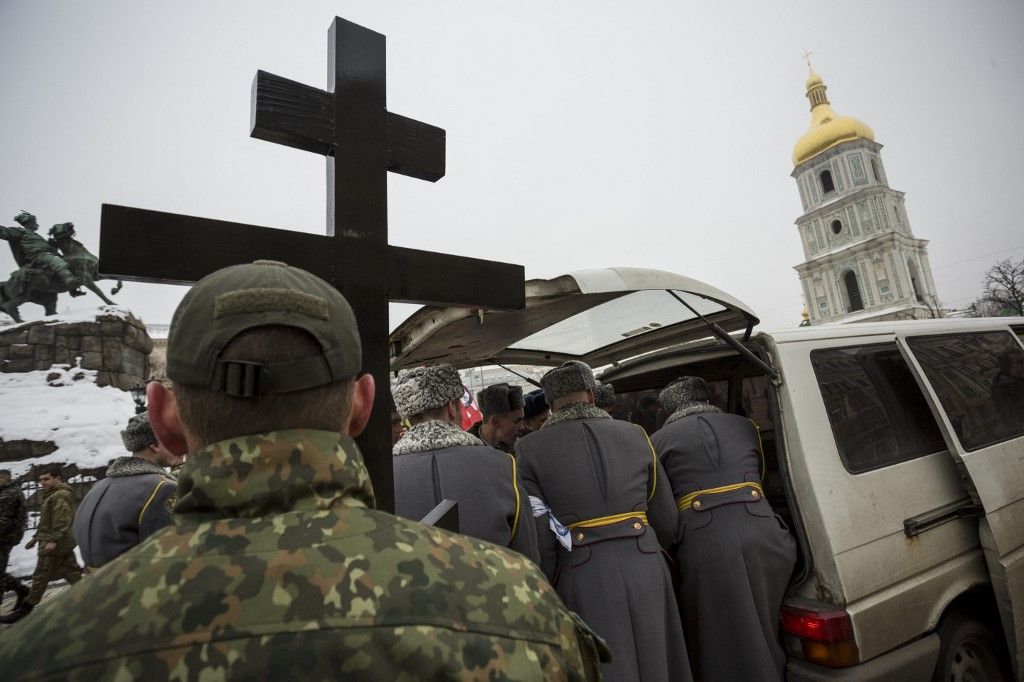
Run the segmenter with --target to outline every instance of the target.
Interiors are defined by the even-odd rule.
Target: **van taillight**
[[[849,615],[843,609],[817,610],[784,604],[781,609],[782,628],[784,633],[789,654],[817,664],[829,667],[845,667],[855,665],[858,661],[858,652]]]

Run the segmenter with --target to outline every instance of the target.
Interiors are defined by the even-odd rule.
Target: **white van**
[[[571,358],[586,361],[617,389],[616,415],[656,431],[666,417],[656,398],[658,390],[679,375],[697,375],[706,379],[720,408],[751,417],[760,427],[767,464],[765,494],[798,541],[801,556],[780,617],[789,654],[788,677],[794,680],[856,679],[965,680],[1024,678],[1024,343],[1024,318],[856,323],[751,334],[758,317],[743,303],[707,284],[668,272],[620,268],[583,271],[527,283],[527,308],[519,311],[481,311],[458,308],[422,308],[390,335],[393,370],[445,360],[461,368],[483,365],[556,365]]]

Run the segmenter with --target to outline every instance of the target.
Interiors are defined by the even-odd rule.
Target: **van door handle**
[[[965,498],[913,517],[904,520],[904,531],[907,537],[915,537],[925,531],[956,519],[976,517],[983,513],[982,507],[974,502],[969,497]]]

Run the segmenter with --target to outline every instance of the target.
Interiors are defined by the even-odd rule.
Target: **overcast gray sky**
[[[586,267],[629,266],[670,270],[706,281],[749,303],[769,329],[799,323],[802,302],[794,266],[803,258],[794,222],[801,210],[790,159],[793,145],[809,124],[802,51],[812,50],[815,69],[825,78],[834,110],[863,119],[875,130],[892,187],[907,192],[907,209],[915,235],[930,240],[930,257],[941,300],[962,306],[977,295],[982,272],[998,259],[1024,255],[1022,170],[1024,150],[1024,3],[1017,0],[811,2],[547,1],[184,1],[180,2],[0,0],[0,154],[0,225],[24,208],[36,214],[44,227],[71,220],[85,244],[96,252],[102,202],[320,233],[325,229],[325,159],[248,137],[251,80],[258,69],[325,88],[328,27],[336,14],[388,36],[388,109],[447,129],[447,176],[436,184],[390,175],[390,243],[525,264],[527,277],[549,277]],[[184,287],[128,283],[117,299],[149,323],[168,323]],[[61,310],[99,302],[91,295],[61,302]],[[0,273],[15,269],[9,250],[0,245]],[[393,306],[392,327],[407,315],[412,306]],[[41,318],[41,308],[26,305],[26,319]]]

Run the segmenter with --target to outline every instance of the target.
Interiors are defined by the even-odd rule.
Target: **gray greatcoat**
[[[394,446],[395,513],[399,516],[419,521],[445,498],[458,502],[459,530],[463,534],[510,548],[539,563],[536,533],[527,496],[518,477],[516,461],[511,455],[487,446],[477,438],[446,422],[433,420],[414,425]]]
[[[556,411],[541,429],[520,439],[516,445],[523,482],[529,494],[542,499],[559,521],[567,526],[583,521],[632,512],[646,512],[650,526],[633,517],[601,528],[571,528],[572,551],[566,551],[549,528],[546,515],[537,518],[542,568],[570,610],[576,611],[592,629],[605,639],[612,652],[612,662],[603,666],[605,679],[618,681],[641,680],[689,681],[691,677],[687,653],[669,571],[662,548],[670,546],[674,536],[677,514],[664,473],[643,430],[634,424],[611,419],[606,412],[584,402]]]
[[[699,496],[700,505],[680,511],[676,553],[681,576],[680,605],[695,678],[711,681],[784,679],[786,655],[779,641],[779,611],[795,562],[795,542],[762,494],[746,487],[730,492]],[[744,482],[761,482],[762,455],[757,427],[749,420],[700,403],[679,408],[651,438],[677,500],[696,491]]]
[[[178,487],[176,481],[159,466],[137,457],[122,457],[111,463],[106,472],[106,477],[94,485],[79,505],[74,521],[73,531],[87,568],[98,568],[135,546],[155,532],[171,524],[173,507],[177,502]]]

